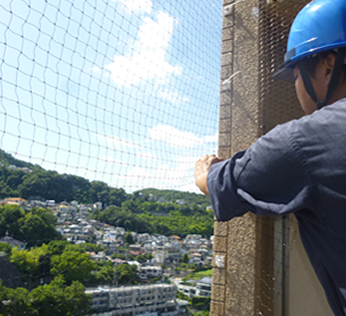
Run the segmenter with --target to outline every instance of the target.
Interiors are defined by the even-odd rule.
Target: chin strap
[[[316,94],[313,87],[312,83],[304,62],[299,62],[298,65],[304,84],[306,90],[309,95],[313,101],[317,104],[317,108],[320,109],[328,104],[329,101],[333,95],[338,85],[342,72],[346,54],[346,47],[343,47],[338,50],[332,75],[331,80],[329,84],[328,89],[325,100],[317,100]]]

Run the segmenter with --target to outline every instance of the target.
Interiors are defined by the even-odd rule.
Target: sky
[[[41,166],[46,169],[106,182],[110,186],[123,188],[129,193],[146,187],[199,192],[194,183],[193,172],[195,161],[205,154],[217,153],[218,111],[219,101],[222,0],[60,0],[0,0],[0,147],[15,157]]]

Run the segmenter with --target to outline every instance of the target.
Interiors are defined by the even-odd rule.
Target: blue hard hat
[[[293,68],[298,62],[306,57],[323,51],[340,48],[346,46],[346,0],[314,0],[305,6],[298,14],[292,24],[289,35],[287,46],[287,51],[285,55],[285,60],[273,74],[274,78],[282,80],[293,80]]]

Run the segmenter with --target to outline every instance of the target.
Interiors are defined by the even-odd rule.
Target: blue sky
[[[36,163],[47,169],[81,176],[91,180],[101,180],[115,187],[121,187],[129,192],[147,187],[196,191],[193,178],[194,161],[206,153],[217,153],[217,139],[220,71],[221,19],[222,1],[172,0],[62,0],[1,0],[0,7],[0,147],[20,159]]]

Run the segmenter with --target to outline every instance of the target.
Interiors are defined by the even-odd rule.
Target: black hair
[[[320,61],[325,59],[331,54],[336,55],[336,51],[334,50],[329,50],[314,54],[316,55],[311,55],[300,62],[304,63],[304,64],[309,75],[313,78],[314,78],[315,73],[317,66]],[[344,63],[343,68],[343,78],[345,82],[346,80],[346,66]]]

